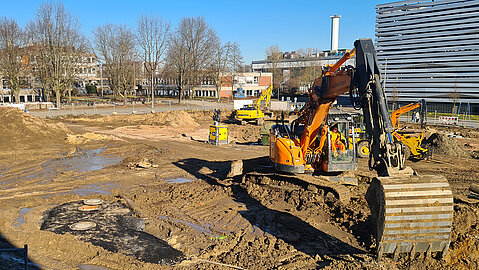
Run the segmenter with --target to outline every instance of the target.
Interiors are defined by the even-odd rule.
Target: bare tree
[[[454,85],[454,86],[450,93],[448,94],[449,98],[453,103],[452,113],[454,114],[458,113],[456,111],[456,105],[460,98],[461,98],[461,94],[459,90],[457,88],[457,83],[455,80]]]
[[[134,88],[135,76],[137,73],[137,67],[135,67],[135,37],[130,29],[122,25],[117,25],[108,24],[99,27],[93,32],[95,48],[103,64],[103,71],[107,78],[109,83],[110,89],[112,89],[115,97],[123,91],[124,92],[123,99],[126,104],[127,92]]]
[[[396,86],[396,84],[395,82],[393,88],[392,92],[391,99],[393,103],[393,110],[396,110],[397,106],[397,102],[399,101],[399,92]]]
[[[22,55],[21,49],[24,44],[24,32],[14,19],[10,19],[6,17],[0,18],[0,72],[5,80],[6,80],[11,90],[11,101],[15,96],[15,102],[19,103],[20,81],[20,77],[22,74],[22,63],[21,59]]]
[[[70,14],[65,8],[62,2],[44,2],[38,9],[35,18],[28,23],[29,36],[33,44],[37,49],[35,57],[37,75],[44,86],[52,89],[56,97],[57,107],[60,106],[61,96],[67,91],[71,93],[72,84],[79,72],[78,65],[82,60],[82,56],[86,53],[87,46],[85,37],[81,33],[77,18]]]
[[[270,64],[269,65],[271,70],[273,74],[273,89],[279,89],[280,86],[282,82],[282,73],[280,67],[279,69],[279,64],[282,58],[282,53],[278,45],[273,45],[271,46],[265,50],[265,55],[268,60],[270,60]]]
[[[218,100],[220,99],[220,95],[221,87],[225,81],[230,79],[226,79],[226,75],[229,71],[232,77],[234,73],[242,68],[243,62],[241,53],[239,47],[238,43],[227,42],[223,45],[218,44],[215,55],[215,61],[212,66],[212,72],[211,76],[215,84]]]
[[[309,88],[313,83],[316,78],[320,77],[322,72],[321,67],[317,65],[313,62],[309,62],[311,63],[298,71],[298,74],[296,78],[298,87],[305,85],[308,86],[305,88]]]
[[[178,78],[177,80],[180,100],[185,96],[185,90],[190,91],[197,85],[199,77],[202,74],[214,63],[214,58],[215,48],[218,48],[219,39],[214,29],[210,27],[202,17],[194,17],[182,18],[176,29],[169,38],[167,57],[170,66],[176,69]]]
[[[149,79],[152,101],[152,111],[154,111],[154,77],[156,73],[158,73],[159,66],[164,52],[166,48],[167,37],[170,29],[170,23],[157,15],[150,16],[150,17],[143,15],[138,18],[136,38],[140,48],[140,54],[143,60],[146,73]]]

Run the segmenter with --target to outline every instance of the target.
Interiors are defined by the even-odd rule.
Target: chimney
[[[339,30],[339,18],[342,16],[338,15],[337,15],[330,16],[331,20],[332,20],[331,25],[331,52],[337,52],[338,48]]]

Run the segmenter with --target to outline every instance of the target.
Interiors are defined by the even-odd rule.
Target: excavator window
[[[329,135],[328,133],[329,143],[328,142],[330,158],[331,162],[336,162],[340,163],[345,162],[352,162],[354,158],[354,138],[350,134],[352,126],[349,122],[338,122],[340,123],[335,123],[329,126]]]

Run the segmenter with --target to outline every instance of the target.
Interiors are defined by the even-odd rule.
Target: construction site
[[[477,109],[477,44],[464,50],[462,36],[477,35],[468,16],[477,22],[479,1],[442,1],[403,1],[376,5],[376,39],[358,37],[349,48],[338,52],[339,15],[331,16],[331,58],[321,58],[321,66],[300,102],[297,96],[280,99],[275,93],[274,69],[266,78],[261,77],[269,60],[259,61],[243,79],[258,83],[256,88],[234,91],[233,74],[222,100],[221,90],[195,90],[205,96],[182,95],[180,90],[177,98],[165,96],[155,104],[153,90],[151,102],[127,103],[126,89],[123,105],[113,103],[113,112],[107,104],[80,104],[53,108],[0,105],[0,269],[70,269],[93,270],[118,269],[471,269],[479,269],[479,131],[475,113]],[[452,114],[443,113],[437,118],[439,108],[452,109]],[[455,17],[466,21],[459,32]],[[280,61],[283,70],[295,61]],[[437,32],[434,38],[427,36],[427,31]],[[197,97],[215,97],[205,101]]]
[[[373,235],[371,213],[365,198],[366,191],[376,173],[368,169],[367,159],[361,158],[353,175],[358,181],[358,185],[344,185],[328,182],[319,176],[299,174],[295,175],[274,173],[268,158],[268,147],[258,143],[260,126],[232,124],[226,111],[220,121],[228,123],[230,142],[224,145],[207,144],[212,112],[169,112],[145,115],[130,115],[74,117],[53,120],[36,118],[18,110],[2,108],[0,112],[2,120],[1,188],[2,248],[28,246],[29,269],[173,269],[256,269],[260,266],[267,269],[358,269],[445,269],[476,269],[479,261],[477,225],[479,220],[478,198],[468,198],[470,184],[477,183],[479,172],[479,131],[467,128],[438,126],[429,126],[425,135],[433,158],[419,161],[406,160],[406,164],[420,175],[440,174],[448,180],[454,198],[449,250],[443,259],[437,251],[428,256],[419,253],[411,259],[403,253],[395,260],[391,255],[376,260],[376,243]],[[22,268],[23,252],[2,253],[2,269]],[[81,213],[78,209],[85,200],[101,200],[101,210]],[[84,221],[95,222],[96,228],[88,230],[75,230],[71,225]]]

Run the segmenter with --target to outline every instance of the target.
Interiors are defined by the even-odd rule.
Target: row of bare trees
[[[79,60],[88,49],[87,41],[80,31],[78,20],[67,11],[61,2],[51,2],[40,5],[33,19],[22,29],[14,19],[3,17],[0,21],[0,73],[11,89],[12,96],[18,102],[21,83],[29,76],[34,77],[40,81],[43,89],[50,89],[59,105],[61,96],[68,94],[71,98],[72,84],[76,78]]]
[[[224,75],[231,72],[239,71],[243,66],[242,56],[238,44],[233,42],[222,42],[213,28],[201,17],[187,17],[182,19],[174,29],[167,20],[158,15],[143,15],[138,17],[137,24],[133,27],[122,25],[106,24],[98,27],[93,31],[91,43],[81,32],[78,18],[67,11],[61,1],[41,4],[32,20],[22,29],[13,18],[0,18],[0,74],[7,83],[17,102],[22,79],[27,76],[34,77],[44,91],[44,97],[55,96],[58,105],[62,96],[71,96],[73,83],[78,79],[79,66],[84,56],[94,52],[101,64],[101,71],[115,95],[122,93],[124,100],[135,87],[137,78],[148,80],[149,89],[155,89],[156,77],[169,75],[176,81],[180,99],[190,95],[195,87],[203,82],[205,78],[216,86],[217,96],[224,81]]]

